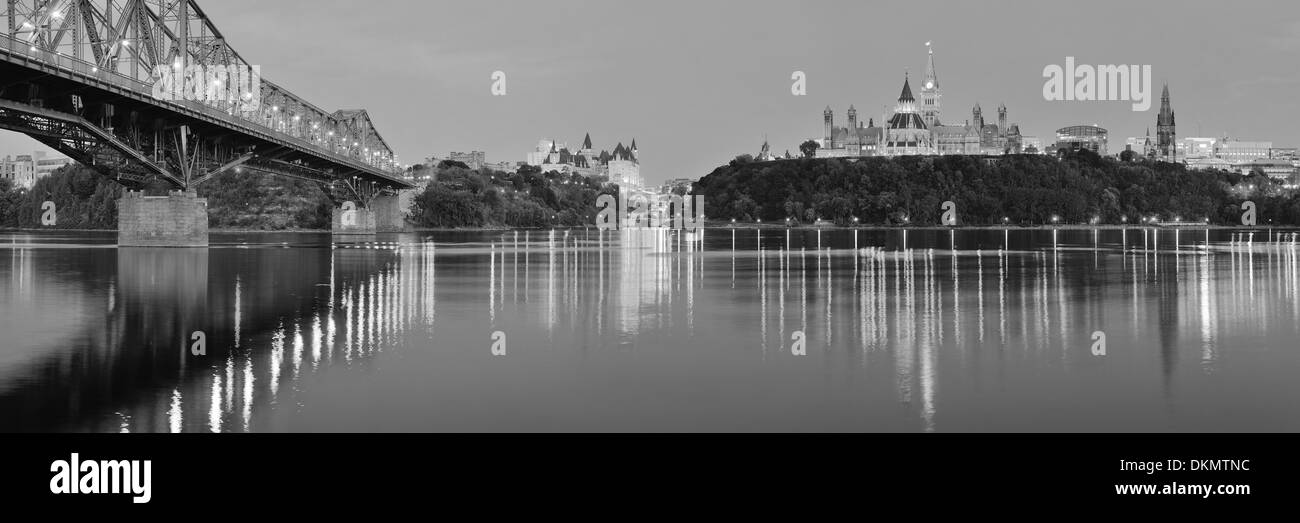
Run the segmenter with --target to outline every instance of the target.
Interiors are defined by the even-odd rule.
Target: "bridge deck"
[[[414,186],[395,172],[391,172],[338,153],[232,112],[224,111],[197,101],[179,100],[161,100],[153,96],[153,85],[115,72],[101,70],[92,63],[62,54],[37,49],[8,35],[0,34],[0,61],[29,70],[55,76],[80,85],[153,106],[187,118],[203,122],[312,157],[333,167],[335,176],[342,178],[353,176],[397,188],[409,188]]]

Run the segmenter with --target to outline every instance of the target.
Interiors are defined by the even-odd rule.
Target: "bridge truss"
[[[411,186],[401,175],[401,164],[364,110],[326,111],[260,76],[260,69],[241,57],[194,0],[7,0],[0,17],[0,128],[23,133],[128,186],[139,187],[155,179],[182,190],[193,187],[229,170],[240,169],[318,181],[334,194],[341,192],[364,202],[378,192]]]

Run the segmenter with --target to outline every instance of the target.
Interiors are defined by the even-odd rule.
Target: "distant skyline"
[[[272,80],[328,110],[365,108],[405,164],[454,151],[485,150],[489,162],[520,161],[543,137],[576,144],[589,132],[597,150],[637,139],[647,182],[703,175],[739,154],[757,154],[765,136],[779,155],[822,133],[821,110],[830,105],[839,123],[851,103],[864,122],[892,109],[907,70],[915,77],[924,74],[927,41],[932,42],[943,95],[942,121],[964,123],[976,102],[989,111],[1004,102],[1024,134],[1051,143],[1056,129],[1072,124],[1097,124],[1109,130],[1111,151],[1122,150],[1125,138],[1154,132],[1160,86],[1168,82],[1181,136],[1210,136],[1272,141],[1278,147],[1300,146],[1300,67],[1300,12],[1288,1],[1152,3],[1105,0],[1074,5],[1019,1],[868,3],[850,1],[642,2],[574,0],[539,2],[464,0],[431,3],[394,1],[293,3],[246,0],[199,1],[233,47]],[[1063,63],[1068,55],[1081,64],[1151,64],[1154,102],[1147,112],[1133,112],[1129,102],[1050,102],[1043,99],[1043,67]],[[15,133],[0,132],[0,155],[46,147]],[[808,96],[790,95],[793,71],[807,74]],[[507,96],[491,96],[492,72],[506,72]]]

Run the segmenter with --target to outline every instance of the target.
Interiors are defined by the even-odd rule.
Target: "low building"
[[[660,186],[660,194],[671,194],[675,191],[685,194],[689,194],[693,187],[695,180],[690,178],[668,179],[664,184]]]
[[[451,152],[448,159],[452,161],[457,161],[465,164],[471,169],[481,169],[486,163],[486,153],[482,151],[473,151],[471,152]]]
[[[1258,171],[1262,172],[1272,178],[1281,180],[1287,183],[1293,182],[1296,171],[1295,165],[1290,160],[1276,159],[1255,159],[1257,160],[1241,165],[1241,172],[1248,173]]]
[[[1247,141],[1225,138],[1218,142],[1215,156],[1233,163],[1246,163],[1261,159],[1269,159],[1272,148],[1272,142],[1264,141]]]
[[[1043,154],[1045,153],[1041,139],[1035,136],[1021,136],[1022,148],[1022,153],[1027,154]]]
[[[1103,156],[1108,155],[1108,131],[1096,125],[1076,125],[1058,129],[1057,134],[1057,140],[1052,147],[1052,151],[1058,154],[1065,152],[1072,152],[1086,149]]]

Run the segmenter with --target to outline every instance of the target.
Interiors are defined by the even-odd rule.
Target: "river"
[[[208,249],[117,248],[114,233],[0,232],[0,431],[181,432],[623,431],[1076,432],[1262,432],[1300,431],[1300,251],[1294,231],[1127,229],[846,230],[712,229],[699,232],[562,230],[382,234],[359,241],[307,233],[213,233]]]

